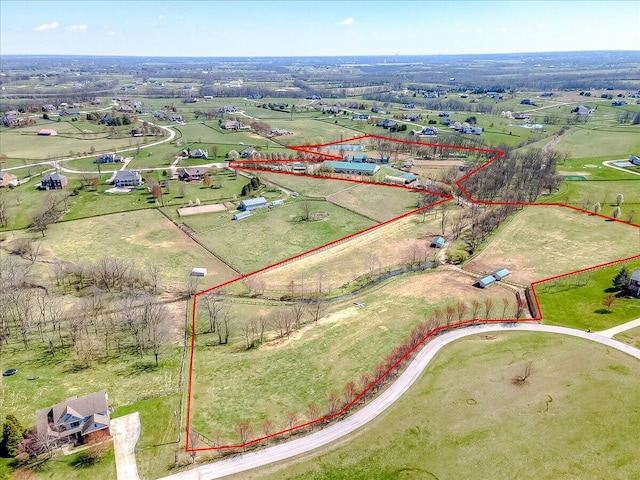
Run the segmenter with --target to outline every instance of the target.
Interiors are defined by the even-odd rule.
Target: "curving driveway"
[[[426,344],[395,382],[380,395],[352,415],[343,420],[333,424],[327,428],[291,441],[206,465],[165,477],[163,480],[181,480],[214,479],[241,472],[293,457],[316,449],[339,439],[360,428],[390,407],[395,401],[411,387],[439,351],[450,343],[465,337],[494,331],[514,331],[543,332],[573,336],[600,343],[628,354],[640,360],[640,350],[602,335],[563,327],[534,324],[496,324],[474,326],[451,331],[436,337]]]

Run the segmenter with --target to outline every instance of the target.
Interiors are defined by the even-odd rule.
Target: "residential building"
[[[96,158],[95,163],[101,164],[110,163],[120,163],[123,161],[123,157],[121,155],[117,155],[114,151],[113,153],[106,153]]]
[[[0,188],[2,187],[17,186],[18,184],[18,180],[17,176],[7,172],[0,171]]]
[[[138,172],[130,170],[118,170],[113,179],[113,185],[116,187],[134,187],[142,185],[143,181],[141,176]]]
[[[67,180],[66,176],[58,173],[49,174],[41,178],[41,182],[40,189],[49,190],[55,190],[64,188],[67,184]]]
[[[244,124],[238,121],[234,120],[226,120],[220,124],[221,129],[228,130],[238,130],[244,128]]]
[[[189,150],[188,157],[191,158],[200,159],[204,158],[204,159],[208,158],[208,151],[203,149],[198,149],[194,150]]]
[[[183,181],[201,180],[205,177],[207,169],[203,167],[190,167],[192,168],[187,167],[182,169],[180,173],[178,174],[178,178]]]
[[[639,298],[640,298],[640,269],[635,269],[632,274],[630,280],[629,287],[629,291],[634,294]]]
[[[100,391],[80,397],[73,397],[52,406],[36,411],[36,426],[38,434],[41,438],[48,438],[59,444],[70,443],[84,444],[90,441],[97,436],[105,434],[110,436],[110,410],[106,391]]]

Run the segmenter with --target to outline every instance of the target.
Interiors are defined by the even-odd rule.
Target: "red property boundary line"
[[[543,318],[536,291],[538,285],[580,273],[590,271],[640,258],[640,253],[632,256],[569,272],[533,282],[530,285],[538,316],[530,319],[473,319],[436,327],[429,332],[400,358],[338,412],[261,437],[239,444],[212,447],[190,448],[192,396],[197,302],[199,296],[272,269],[348,240],[422,211],[455,199],[452,195],[404,186],[343,178],[336,178],[292,172],[274,171],[270,173],[380,186],[388,188],[399,188],[422,193],[430,193],[443,198],[430,204],[410,211],[352,234],[317,247],[194,294],[192,308],[189,375],[188,387],[185,452],[240,449],[342,416],[346,413],[395,369],[427,341],[437,334],[447,330],[478,324],[509,323],[524,321],[539,321]],[[487,201],[476,199],[461,185],[464,181],[504,156],[506,152],[498,150],[409,141],[396,139],[375,135],[363,135],[334,142],[301,146],[290,146],[289,149],[313,156],[294,160],[237,160],[229,162],[229,166],[245,170],[266,171],[250,165],[299,162],[317,162],[327,160],[342,160],[342,157],[314,150],[329,146],[349,143],[366,139],[374,139],[429,147],[446,148],[479,152],[494,155],[489,160],[457,180],[456,185],[469,202],[480,205],[497,205],[562,207],[608,220],[628,225],[638,229],[640,246],[640,226],[621,220],[563,203],[548,203]]]

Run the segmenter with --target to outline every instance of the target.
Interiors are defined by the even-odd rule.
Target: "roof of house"
[[[184,168],[183,168],[180,174],[181,175],[185,174],[190,176],[203,175],[207,172],[207,168],[203,167],[186,167]]]
[[[10,180],[17,178],[16,176],[8,172],[0,171],[0,182],[2,182],[5,178],[5,177]]]
[[[440,236],[437,236],[433,238],[431,243],[434,244],[442,246],[444,244],[445,240],[444,238]]]
[[[41,181],[47,182],[54,181],[61,181],[67,178],[63,175],[58,173],[53,173],[55,174],[49,174],[42,177]]]
[[[36,411],[36,423],[38,432],[43,434],[47,432],[49,412],[52,412],[53,424],[68,423],[74,421],[81,421],[88,417],[91,422],[86,423],[83,427],[83,434],[110,426],[108,401],[106,391],[99,391],[80,397],[72,397],[62,402],[46,408]]]
[[[141,176],[138,172],[130,170],[118,170],[115,175],[113,180],[115,181],[132,180],[141,180]]]
[[[417,177],[415,174],[408,172],[400,175],[399,176],[399,177],[409,181],[410,182],[414,181],[418,178]]]
[[[635,269],[632,274],[631,276],[631,280],[633,281],[640,282],[640,269]]]

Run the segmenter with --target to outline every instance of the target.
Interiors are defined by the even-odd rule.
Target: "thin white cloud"
[[[354,23],[354,19],[352,18],[348,18],[346,19],[341,21],[340,24],[345,25],[352,25]]]
[[[480,28],[476,28],[474,31],[476,32],[474,33],[481,34],[483,33],[483,30]]]
[[[59,23],[57,22],[51,22],[53,23],[43,24],[39,25],[39,26],[34,28],[35,31],[42,31],[55,29],[59,27]]]
[[[88,26],[86,25],[71,25],[66,28],[66,30],[71,31],[84,31],[88,30]]]
[[[108,34],[106,35],[113,36],[117,35],[117,32],[114,31],[110,31],[106,33]]]
[[[159,14],[158,16],[158,20],[159,18],[160,20],[164,18],[164,15],[163,14]]]
[[[501,33],[507,33],[508,31],[509,30],[505,27],[503,27],[498,30]]]
[[[541,23],[537,25],[538,28],[542,30],[551,28],[552,25],[548,23]]]

